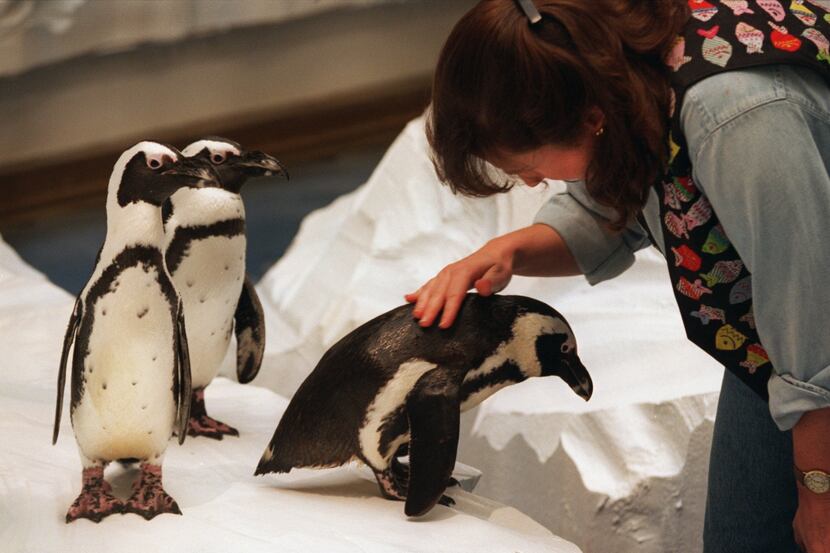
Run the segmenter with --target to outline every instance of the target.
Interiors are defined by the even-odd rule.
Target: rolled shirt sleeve
[[[830,235],[830,95],[826,84],[813,72],[801,68],[774,66],[731,73],[725,77],[732,80],[726,85],[703,81],[688,91],[682,113],[684,128],[693,158],[693,176],[710,201],[726,233],[752,275],[754,314],[759,336],[776,370],[769,384],[771,414],[781,430],[792,429],[804,412],[830,406]],[[741,97],[739,109],[721,111],[701,99],[714,95]],[[765,76],[769,85],[764,89],[758,85]],[[707,85],[719,88],[706,91]]]
[[[567,182],[565,192],[555,195],[543,205],[535,217],[534,222],[544,224],[553,228],[563,239],[576,261],[581,271],[591,285],[613,278],[628,269],[634,263],[634,252],[650,244],[648,236],[635,221],[621,233],[614,233],[606,226],[612,216],[612,211],[597,204],[588,196],[583,181]]]

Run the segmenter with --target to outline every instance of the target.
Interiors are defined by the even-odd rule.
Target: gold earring
[[[605,126],[601,127],[595,132],[595,136],[601,136],[605,131],[604,127]]]

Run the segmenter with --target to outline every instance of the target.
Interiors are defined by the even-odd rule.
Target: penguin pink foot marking
[[[382,495],[387,499],[404,501],[406,499],[407,491],[407,480],[402,480],[398,474],[391,468],[381,471],[376,471],[375,476],[379,486]]]
[[[233,436],[239,436],[238,430],[207,415],[204,398],[204,388],[200,388],[193,391],[191,403],[191,414],[188,424],[188,436],[202,436],[218,440],[222,440],[224,435]]]
[[[149,520],[160,514],[168,513],[182,515],[181,511],[175,500],[165,492],[162,486],[162,466],[148,463],[141,463],[139,479],[133,484],[133,493],[124,505],[124,512],[137,514]]]
[[[110,484],[104,480],[103,467],[92,467],[83,470],[82,477],[82,490],[67,512],[65,521],[69,523],[80,518],[86,518],[97,523],[110,514],[123,512],[123,505],[121,501],[113,496]]]

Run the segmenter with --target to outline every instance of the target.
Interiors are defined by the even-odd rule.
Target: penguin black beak
[[[215,171],[209,163],[199,159],[182,157],[176,165],[169,169],[163,172],[163,174],[184,181],[183,186],[188,186],[196,188],[213,187],[220,187],[219,178]]]
[[[243,156],[242,160],[237,162],[237,166],[242,168],[248,176],[263,176],[282,175],[288,180],[290,179],[288,172],[278,160],[272,156],[259,151],[248,151]]]
[[[572,359],[568,361],[562,360],[562,366],[570,373],[571,379],[568,379],[571,386],[575,393],[587,401],[591,398],[593,391],[593,384],[590,375],[587,370],[578,359]]]

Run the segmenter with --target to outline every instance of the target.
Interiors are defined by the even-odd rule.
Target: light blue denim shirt
[[[712,205],[727,234],[752,275],[755,317],[760,338],[776,370],[769,384],[771,414],[781,430],[792,428],[804,412],[830,406],[830,87],[814,70],[793,66],[775,65],[719,73],[696,84],[687,91],[681,110],[681,123],[688,144],[694,179]],[[618,235],[603,227],[611,212],[592,201],[581,182],[571,182],[564,193],[555,196],[538,211],[535,222],[550,225],[562,236],[589,282],[593,284],[618,276],[634,263],[634,252],[651,244],[646,232],[635,222]],[[652,190],[643,214],[662,250],[662,238],[657,194]]]

